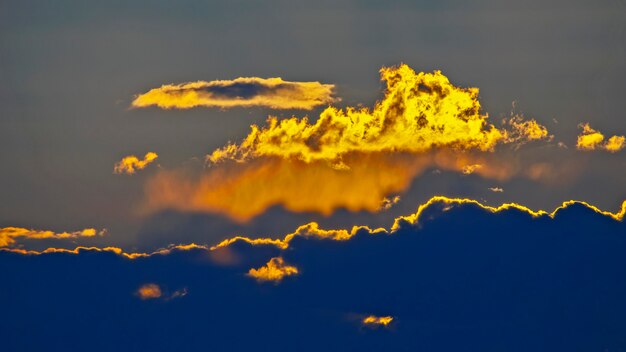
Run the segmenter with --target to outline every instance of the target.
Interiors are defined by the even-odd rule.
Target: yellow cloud
[[[284,277],[298,274],[298,269],[294,266],[287,265],[284,261],[282,257],[274,257],[276,258],[271,258],[269,262],[264,266],[257,269],[251,268],[248,273],[248,276],[255,278],[259,282],[268,282],[266,281],[280,282]]]
[[[507,142],[517,142],[522,144],[530,141],[545,140],[551,140],[553,137],[549,133],[546,127],[539,124],[535,119],[526,120],[519,116],[515,116],[504,122],[511,127],[508,134]]]
[[[277,109],[301,109],[310,110],[317,106],[330,103],[339,100],[333,97],[334,85],[317,82],[297,82],[285,81],[280,78],[241,77],[233,80],[199,81],[173,85],[164,85],[137,96],[132,103],[133,107],[157,106],[164,109],[187,109],[200,106],[224,108],[262,106]]]
[[[56,233],[52,231],[44,230],[35,230],[17,227],[6,227],[4,228],[0,228],[0,247],[8,247],[14,245],[17,240],[21,238],[28,239],[73,239],[83,237],[93,237],[97,235],[104,235],[106,231],[104,230],[99,231],[99,232],[92,228],[83,229],[82,231]]]
[[[604,148],[608,151],[613,153],[621,150],[622,149],[626,146],[626,137],[622,136],[613,136],[608,139],[607,143],[605,143]]]
[[[144,300],[160,298],[162,296],[162,292],[160,286],[156,284],[150,283],[146,284],[145,284],[138,288],[136,294],[140,299]]]
[[[148,165],[158,158],[157,153],[151,152],[147,152],[144,157],[142,161],[134,155],[127,156],[125,157],[114,165],[114,173],[119,174],[134,174],[138,170],[144,169]]]
[[[417,73],[406,65],[381,69],[381,78],[387,82],[386,96],[371,109],[349,107],[345,110],[329,107],[322,112],[315,123],[309,123],[308,118],[293,118],[281,120],[270,116],[264,129],[253,124],[250,134],[238,145],[229,145],[208,155],[207,159],[214,163],[230,159],[240,161],[266,156],[274,156],[287,159],[297,159],[308,163],[317,160],[326,160],[342,168],[342,159],[345,155],[356,152],[405,152],[418,153],[441,147],[464,149],[492,150],[497,143],[506,139],[507,133],[496,128],[487,122],[487,115],[481,115],[477,88],[461,88],[454,86],[439,70],[432,73]]]
[[[603,144],[604,139],[604,135],[598,131],[591,128],[587,122],[578,126],[584,129],[577,139],[577,149],[590,151],[593,150],[605,150],[614,153],[619,151],[626,146],[626,138],[623,136],[613,136],[609,138],[607,142]]]
[[[380,326],[387,326],[392,322],[394,318],[391,316],[378,316],[370,315],[366,317],[362,320],[362,324],[375,326],[377,325]]]

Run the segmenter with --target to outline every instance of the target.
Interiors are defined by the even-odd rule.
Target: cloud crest
[[[319,82],[301,82],[285,81],[280,78],[241,77],[233,80],[202,81],[165,85],[136,96],[132,103],[133,107],[140,108],[154,106],[164,109],[188,109],[196,107],[212,107],[225,109],[236,107],[255,107],[259,106],[274,109],[299,109],[310,110],[318,106],[338,101],[337,97],[333,97],[335,86],[331,84],[323,84]]]

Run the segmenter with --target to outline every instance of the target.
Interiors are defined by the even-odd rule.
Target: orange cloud
[[[369,315],[362,320],[363,325],[378,326],[387,326],[392,322],[394,318],[391,316],[379,316]]]
[[[151,283],[147,284],[145,284],[138,288],[136,294],[140,299],[144,300],[160,298],[162,295],[162,291],[159,285]]]
[[[198,178],[179,171],[161,171],[146,182],[144,210],[151,212],[167,209],[174,209],[182,211],[197,211],[223,214],[237,221],[246,221],[263,212],[269,207],[279,204],[292,211],[299,212],[314,211],[328,215],[338,208],[345,208],[351,211],[367,210],[373,212],[381,210],[381,202],[387,195],[400,192],[407,188],[415,176],[430,165],[432,157],[428,155],[421,156],[371,154],[367,155],[355,155],[343,158],[350,164],[350,169],[337,169],[322,161],[307,163],[297,160],[286,160],[278,158],[268,158],[258,159],[243,163],[230,162],[208,168]]]
[[[333,96],[335,86],[331,84],[322,84],[318,82],[299,82],[285,81],[280,78],[241,77],[233,80],[199,81],[173,85],[164,85],[137,96],[132,103],[132,107],[140,107],[157,106],[164,109],[187,109],[200,106],[224,108],[262,106],[274,109],[301,109],[310,110],[317,106],[337,101]]]
[[[151,163],[158,158],[157,154],[153,152],[147,152],[144,157],[142,161],[134,155],[127,156],[125,157],[114,165],[114,173],[119,174],[134,174],[137,170],[141,170],[148,166]]]
[[[588,123],[585,123],[578,126],[583,129],[582,133],[577,137],[577,149],[589,151],[594,150],[605,150],[612,153],[618,152],[626,146],[626,137],[622,136],[612,136],[603,144],[605,138],[603,134],[598,131],[591,128]]]
[[[84,229],[80,231],[55,233],[56,232],[45,230],[35,230],[17,227],[6,227],[4,228],[0,228],[0,247],[8,247],[14,245],[17,240],[21,238],[26,239],[73,239],[83,237],[93,237],[99,235],[104,235],[106,231],[105,230],[97,231],[96,229],[90,228]]]
[[[274,257],[276,258],[271,258],[269,262],[264,266],[257,269],[251,268],[248,273],[248,276],[255,278],[259,282],[264,282],[271,281],[277,283],[281,281],[284,277],[298,274],[298,269],[294,266],[287,265],[284,261],[282,257]]]

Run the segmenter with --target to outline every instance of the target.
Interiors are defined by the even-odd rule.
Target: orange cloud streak
[[[415,176],[429,166],[432,158],[428,154],[424,156],[368,154],[351,156],[344,159],[351,167],[347,169],[337,169],[322,161],[313,162],[308,164],[298,160],[287,160],[276,158],[263,158],[244,163],[235,163],[231,162],[208,168],[199,178],[194,178],[182,172],[170,171],[162,171],[147,182],[144,210],[151,212],[163,209],[175,209],[183,211],[198,211],[224,214],[237,221],[246,221],[264,211],[269,207],[279,204],[292,211],[298,212],[313,211],[328,215],[341,206],[351,211],[367,210],[372,212],[379,211],[383,200],[387,195],[405,190]]]
[[[106,231],[105,230],[97,231],[96,229],[90,228],[84,229],[80,231],[55,233],[56,232],[45,230],[35,230],[17,227],[7,227],[3,228],[0,228],[0,247],[8,247],[14,245],[17,240],[22,238],[25,239],[35,239],[39,240],[44,239],[73,239],[83,237],[93,237],[99,235],[104,235]]]

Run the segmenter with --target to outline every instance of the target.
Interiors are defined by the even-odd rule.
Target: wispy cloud
[[[3,228],[0,228],[0,247],[8,247],[14,245],[19,239],[32,239],[36,240],[53,239],[74,239],[84,237],[94,237],[99,235],[101,236],[105,234],[105,230],[98,231],[93,228],[89,228],[73,232],[57,232],[46,230],[36,230],[18,227],[7,227]]]
[[[142,170],[157,159],[158,157],[157,153],[151,152],[145,154],[144,159],[140,159],[134,155],[127,156],[123,158],[118,162],[114,166],[114,173],[119,174],[134,174],[138,170]]]
[[[331,84],[323,84],[319,82],[301,82],[285,81],[280,78],[241,77],[233,80],[202,81],[165,85],[136,96],[132,103],[132,107],[142,107],[155,106],[165,109],[187,109],[197,107],[211,107],[224,108],[261,106],[276,109],[300,109],[309,110],[321,105],[337,101],[339,100],[333,96],[335,86]]]

